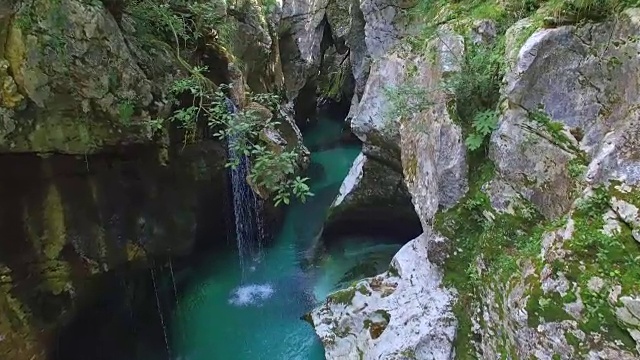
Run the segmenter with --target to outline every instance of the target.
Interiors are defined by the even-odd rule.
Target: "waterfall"
[[[237,135],[227,137],[227,144],[228,158],[233,161],[237,160],[237,166],[229,168],[229,173],[231,182],[233,213],[234,213],[235,235],[239,256],[239,261],[243,273],[245,269],[245,262],[248,257],[255,260],[260,256],[264,237],[264,231],[262,215],[263,201],[253,190],[247,183],[247,178],[249,174],[249,159],[243,154],[238,154],[232,145],[238,140]],[[231,100],[227,98],[226,101],[228,111],[232,114],[237,114],[237,109]]]

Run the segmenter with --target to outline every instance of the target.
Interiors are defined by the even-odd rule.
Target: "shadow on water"
[[[130,271],[116,271],[103,274],[92,280],[97,295],[78,308],[78,316],[61,331],[51,358],[55,360],[126,360],[149,359],[163,360],[168,359],[162,326],[158,313],[152,280],[149,271],[144,268]],[[161,312],[168,314],[171,312],[170,306],[172,293],[162,289],[158,294],[164,307]]]

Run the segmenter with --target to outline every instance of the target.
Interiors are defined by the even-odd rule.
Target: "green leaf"
[[[465,143],[469,150],[476,150],[480,148],[482,146],[484,138],[485,137],[480,134],[476,133],[471,133],[467,138],[465,142]]]
[[[495,111],[488,110],[475,114],[473,121],[473,127],[477,133],[484,135],[489,135],[497,128],[498,117]]]

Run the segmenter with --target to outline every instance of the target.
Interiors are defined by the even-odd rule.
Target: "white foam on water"
[[[228,301],[230,305],[241,306],[261,305],[260,303],[273,295],[274,291],[273,286],[269,284],[251,284],[249,285],[245,285],[237,288],[233,291],[231,296]]]

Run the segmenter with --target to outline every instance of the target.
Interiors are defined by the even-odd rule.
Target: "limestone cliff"
[[[638,257],[640,253],[638,209],[637,102],[639,11],[623,2],[613,2],[604,8],[572,2],[539,2],[528,7],[516,2],[456,3],[432,2],[430,8],[417,10],[429,18],[424,34],[404,36],[375,62],[351,125],[364,142],[390,153],[399,151],[403,180],[425,233],[400,250],[387,272],[334,294],[310,315],[329,359],[640,359]],[[368,194],[378,181],[367,182],[361,155],[335,204],[341,207],[350,196],[366,205]],[[392,83],[400,92],[384,94],[382,87]],[[373,109],[377,112],[359,122],[358,116]],[[391,129],[392,137],[382,137],[380,129]],[[409,256],[417,266],[403,264]],[[401,66],[387,67],[389,60]],[[364,194],[363,201],[353,195]]]

